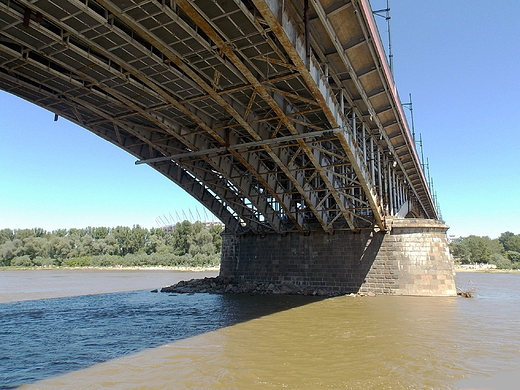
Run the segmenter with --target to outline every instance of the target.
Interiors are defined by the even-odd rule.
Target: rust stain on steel
[[[338,124],[326,101],[308,70],[305,64],[295,49],[292,43],[267,4],[264,0],[252,0],[255,6],[271,28],[282,44],[304,80],[309,88],[312,94],[323,110],[332,128],[338,127]]]
[[[99,0],[100,3],[112,12],[115,13],[127,23],[133,27],[148,40],[166,54],[173,63],[191,77],[201,87],[218,103],[240,123],[249,130],[252,137],[257,140],[261,140],[261,138],[227,102],[195,72],[161,42],[139,25],[132,19],[126,15],[118,11],[118,9],[109,2],[105,0]],[[236,151],[229,152],[246,167],[270,193],[285,210],[288,216],[292,218],[290,211],[282,201],[274,189],[272,189],[261,175]],[[179,104],[183,109],[184,112],[191,117],[197,124],[203,128],[218,141],[221,146],[226,146],[226,141],[222,137],[187,109],[183,106]],[[183,1],[179,1],[178,5],[187,7],[186,11],[191,18],[193,13],[197,14],[192,16],[201,22],[206,23],[190,5]],[[164,92],[169,98],[167,99],[174,104],[178,104],[176,100],[168,94]],[[296,226],[303,231],[299,224],[294,220]],[[192,12],[188,12],[191,8]]]
[[[258,93],[280,117],[289,131],[293,134],[298,134],[298,132],[282,110],[261,84],[237,56],[234,52],[213,29],[186,0],[178,0],[178,5],[215,43],[219,48],[233,63],[244,75],[247,79],[255,88]],[[312,152],[304,142],[298,141],[328,187],[351,229],[356,230],[350,218],[350,214],[346,209],[340,196],[332,184],[328,176],[319,163]],[[324,230],[328,232],[331,228],[322,218],[320,213],[309,199],[308,205],[312,210]],[[258,140],[259,136],[255,131],[252,135]],[[303,191],[302,196],[306,196],[305,191]],[[330,111],[327,105],[326,110]],[[240,117],[240,122],[244,119]],[[287,176],[291,179],[291,174]],[[298,183],[295,179],[293,183]],[[243,126],[247,126],[246,122]],[[337,127],[337,123],[333,126]]]
[[[278,38],[284,45],[291,58],[316,99],[322,108],[327,117],[332,127],[339,127],[326,101],[302,60],[280,24],[265,1],[261,0],[252,0],[253,2]],[[323,179],[332,190],[334,198],[344,214],[347,221],[353,230],[355,229],[349,217],[349,214],[340,199],[337,193],[326,175],[322,175]],[[372,199],[371,202],[378,226],[384,230],[384,219],[375,199]],[[346,143],[341,142],[344,147],[345,151],[354,162],[354,157],[349,147],[345,147]],[[357,162],[354,166],[358,174],[362,173],[360,167],[357,167]],[[374,193],[370,190],[367,194],[369,198],[373,197]],[[313,163],[319,167],[316,168],[320,171],[319,164],[312,158]],[[368,183],[365,183],[365,187],[369,188]]]
[[[279,106],[266,91],[262,85],[229,47],[213,29],[186,0],[178,0],[178,6],[201,28],[244,75],[249,82],[254,86],[255,90],[270,106],[281,119],[292,134],[299,134],[292,125]],[[322,227],[326,231],[330,231],[330,229],[321,217],[317,209],[315,209],[313,203],[308,197],[306,192],[289,172],[287,168],[270,147],[265,146],[265,149],[285,173],[304,198],[308,206],[315,215]],[[251,134],[257,140],[262,139],[248,124],[243,118],[230,112]],[[308,156],[315,164],[317,169],[321,169],[320,165],[317,163],[310,152]],[[223,106],[228,104],[222,101]],[[283,205],[283,201],[278,203]]]

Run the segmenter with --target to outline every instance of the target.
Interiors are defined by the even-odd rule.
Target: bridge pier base
[[[436,220],[416,219],[396,219],[389,222],[391,229],[389,233],[370,231],[355,233],[348,231],[338,231],[331,235],[319,232],[312,232],[307,235],[296,233],[284,235],[267,234],[263,237],[256,235],[235,235],[224,232],[220,275],[244,282],[267,282],[275,285],[290,284],[314,289],[322,293],[342,294],[351,293],[369,293],[394,295],[447,296],[456,295],[453,261],[449,253],[446,232],[449,227]]]

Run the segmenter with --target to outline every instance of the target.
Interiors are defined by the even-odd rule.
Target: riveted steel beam
[[[175,181],[217,214],[229,228],[237,232],[276,232],[367,228],[376,225],[384,229],[384,214],[398,211],[404,203],[429,204],[421,187],[421,177],[401,124],[391,81],[385,80],[385,66],[368,18],[366,0],[343,0],[331,2],[310,0],[304,11],[300,1],[255,0],[224,3],[207,0],[150,1],[128,0],[123,6],[112,0],[91,1],[67,0],[65,7],[52,0],[15,0],[0,3],[0,86],[75,122],[119,146]],[[348,61],[351,55],[360,59],[355,70]]]
[[[136,161],[136,165],[169,160],[175,160],[185,158],[191,158],[197,156],[217,154],[231,150],[237,150],[266,145],[273,145],[295,140],[307,140],[315,137],[342,132],[345,129],[332,129],[330,130],[325,130],[294,135],[261,140],[233,145],[229,145],[225,147],[202,150],[191,152],[181,153],[173,155],[143,160]]]
[[[331,126],[338,127],[338,121],[343,121],[338,114],[338,106],[334,99],[330,99],[330,92],[320,78],[314,77],[310,74],[315,70],[319,74],[321,73],[317,67],[312,70],[313,62],[305,64],[305,56],[303,52],[296,49],[301,46],[296,35],[290,35],[294,28],[290,25],[289,18],[285,19],[285,25],[282,25],[276,15],[283,13],[280,3],[273,1],[268,4],[263,0],[253,0],[263,17],[277,36],[287,49],[289,57],[293,60],[312,93],[314,97],[320,104],[326,114]],[[345,148],[345,152],[355,164],[359,164],[357,168],[357,172],[361,179],[366,182],[365,186],[368,190],[367,195],[372,198],[371,202],[377,225],[384,230],[384,221],[378,204],[379,202],[370,184],[370,179],[362,167],[364,163],[357,155],[354,145],[342,134],[337,136]],[[307,66],[311,67],[311,71],[307,69]],[[348,135],[348,130],[343,133]],[[338,197],[338,203],[342,204]]]
[[[256,92],[261,96],[281,119],[292,134],[298,134],[298,132],[275,101],[251,72],[242,62],[216,31],[212,27],[199,13],[191,4],[184,0],[179,0],[178,5],[210,38],[241,72],[254,87]],[[308,193],[300,186],[299,182],[296,178],[292,178],[287,170],[289,179],[294,183],[295,187],[301,189],[301,195],[306,198],[307,205],[313,212],[325,231],[330,231],[330,228],[323,219],[323,213],[319,212],[315,207],[312,199],[308,198]],[[315,160],[310,152],[307,153],[314,163],[316,169],[321,170],[319,163]],[[272,153],[271,157],[284,169],[284,164]],[[258,140],[260,140],[259,134],[252,133],[250,134]],[[243,127],[249,129],[247,122],[243,122]],[[240,124],[243,118],[236,118]],[[325,181],[328,178],[324,177]]]
[[[163,118],[158,121],[154,118],[149,115],[150,114],[144,111],[146,110],[141,109],[130,101],[121,95],[119,93],[119,95],[113,91],[110,91],[111,95],[115,95],[118,96],[118,100],[123,101],[128,105],[132,107],[135,111],[133,112],[137,112],[143,114],[147,114],[149,118],[159,126],[163,126],[164,128],[164,123],[161,122],[165,119]],[[191,112],[187,111],[184,112],[191,116],[193,120],[200,121],[197,116],[196,118]],[[177,136],[178,139],[185,143],[186,143],[186,138],[180,136],[176,133],[172,133]],[[176,104],[175,103],[171,97],[168,96],[170,103]],[[194,148],[196,146],[188,144],[187,146],[190,148]],[[136,71],[133,73],[138,77],[140,76],[138,72]],[[268,213],[273,217],[275,216],[275,214],[271,212],[272,213]],[[93,85],[97,83],[91,80],[90,81]],[[276,226],[278,224],[273,223],[273,226]],[[79,34],[80,33],[74,32],[75,34]],[[199,124],[204,125],[202,122]],[[128,65],[125,64],[128,69]],[[277,215],[276,218],[280,218]],[[73,71],[72,68],[71,71]]]

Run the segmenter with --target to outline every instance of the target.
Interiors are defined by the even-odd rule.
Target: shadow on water
[[[126,292],[6,303],[0,304],[0,389],[8,389],[90,366],[102,362],[168,343],[314,302],[321,298],[302,296],[276,295],[267,296],[194,294],[153,294],[147,291]]]

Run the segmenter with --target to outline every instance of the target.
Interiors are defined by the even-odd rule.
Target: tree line
[[[462,264],[468,264],[483,263],[494,264],[501,269],[520,269],[520,235],[508,231],[503,233],[496,239],[491,239],[486,236],[479,236],[471,235],[467,237],[463,237],[453,240],[450,244],[450,250],[455,260]]]
[[[114,228],[100,227],[89,227],[81,229],[61,229],[50,232],[40,228],[26,229],[0,229],[0,266],[29,267],[50,267],[55,266],[78,267],[110,267],[121,266],[126,267],[149,266],[183,266],[204,267],[219,265],[222,242],[221,237],[222,227],[218,225],[206,226],[200,222],[183,221],[178,223],[169,231],[159,228],[148,229],[136,225],[131,228],[120,226]],[[496,239],[472,235],[455,239],[450,244],[450,250],[456,262],[463,264],[485,263],[494,264],[501,269],[520,269],[520,234],[505,232]]]
[[[103,267],[121,266],[125,267],[146,266],[215,266],[219,264],[222,241],[221,237],[222,227],[218,225],[206,226],[199,221],[192,223],[186,220],[178,223],[169,231],[159,228],[146,229],[137,225],[130,227],[119,226],[114,228],[100,227],[89,227],[81,229],[61,229],[50,232],[40,228],[26,229],[0,229],[0,266],[31,267],[48,267],[57,266],[76,267],[80,266]]]

